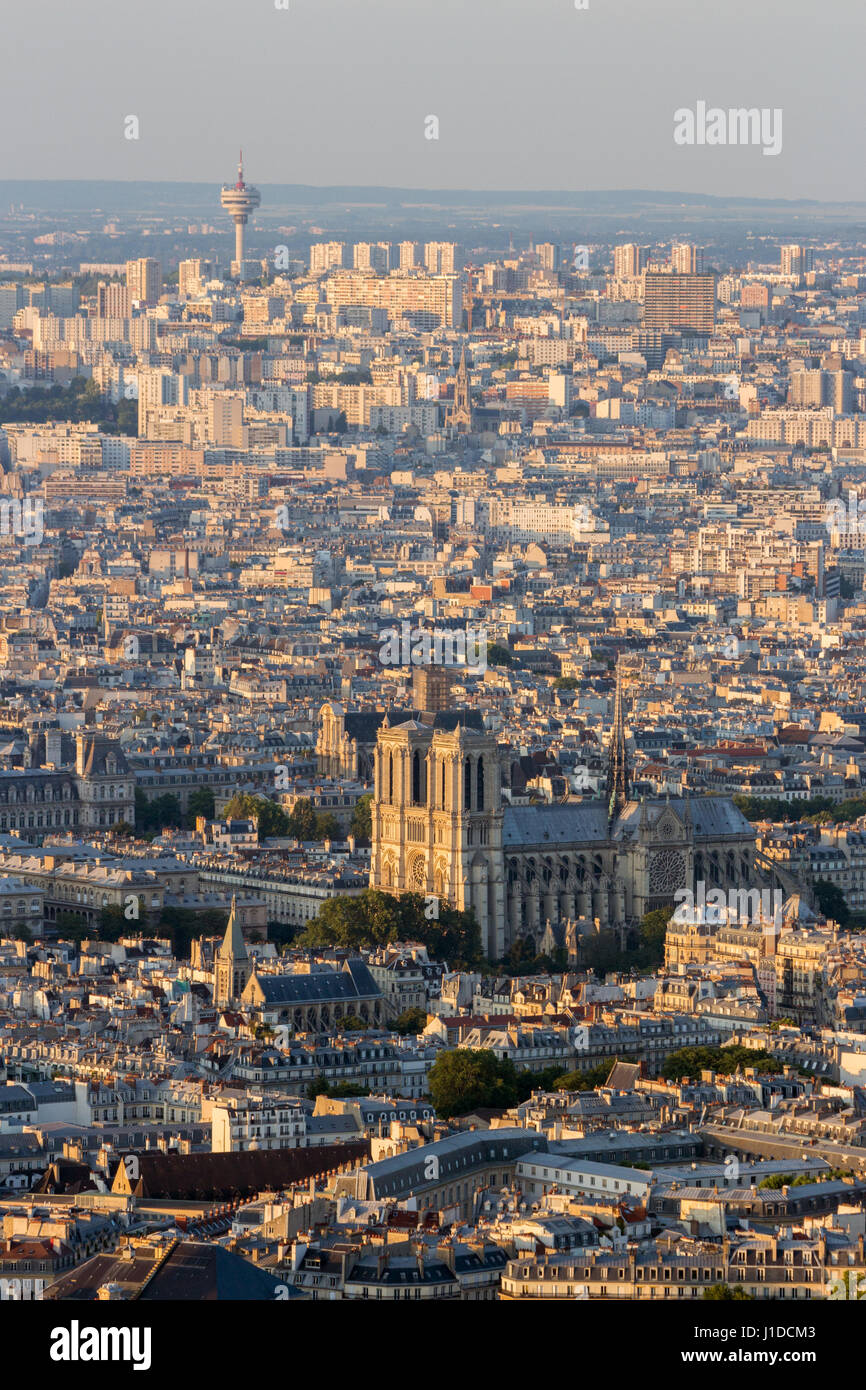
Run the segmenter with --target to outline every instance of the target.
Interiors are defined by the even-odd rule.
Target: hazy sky
[[[238,144],[244,145],[248,178],[253,183],[380,184],[427,188],[529,189],[644,188],[737,195],[854,200],[866,199],[866,86],[862,76],[866,18],[863,0],[593,0],[581,11],[572,0],[289,0],[287,11],[266,0],[2,0],[4,67],[0,95],[0,178],[91,178],[225,181],[232,178]],[[782,109],[782,153],[765,157],[760,147],[674,144],[674,111],[700,102],[710,106]],[[429,114],[439,117],[439,140],[425,140],[424,123]],[[124,139],[124,117],[139,117],[140,139]]]

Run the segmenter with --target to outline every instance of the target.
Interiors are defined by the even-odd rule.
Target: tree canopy
[[[467,1114],[480,1107],[507,1109],[529,1098],[536,1090],[588,1090],[603,1084],[610,1070],[610,1063],[605,1063],[585,1073],[562,1073],[559,1066],[554,1064],[540,1071],[518,1070],[510,1059],[499,1059],[488,1049],[456,1048],[440,1052],[429,1072],[428,1082],[431,1098],[438,1115],[444,1119]]]
[[[697,1079],[703,1070],[711,1070],[720,1075],[727,1076],[745,1068],[755,1068],[765,1073],[776,1074],[782,1071],[782,1063],[770,1053],[737,1045],[689,1047],[670,1054],[661,1067],[661,1077],[670,1080]]]
[[[428,901],[420,894],[404,894],[398,897],[373,889],[365,889],[360,895],[352,897],[341,895],[328,899],[297,940],[297,946],[319,949],[340,948],[357,950],[385,945],[401,940],[412,940],[425,945],[432,958],[446,961],[454,968],[470,969],[478,965],[482,958],[480,931],[473,914],[438,903],[438,917],[428,917]]]

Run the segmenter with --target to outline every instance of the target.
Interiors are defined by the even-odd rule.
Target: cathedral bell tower
[[[433,920],[442,902],[474,913],[481,929],[483,947],[488,957],[500,957],[505,951],[505,894],[502,864],[501,773],[496,737],[469,727],[459,717],[453,727],[437,728],[413,720],[380,729],[376,748],[370,886],[399,894],[410,892],[424,895]]]

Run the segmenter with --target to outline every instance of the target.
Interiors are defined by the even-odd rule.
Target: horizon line
[[[866,199],[826,199],[803,196],[793,198],[743,194],[719,194],[660,188],[536,188],[486,189],[452,186],[445,187],[415,186],[372,183],[353,184],[345,183],[314,184],[305,182],[291,183],[259,180],[256,186],[262,188],[289,189],[333,193],[345,191],[413,195],[447,195],[474,196],[480,199],[544,197],[569,198],[613,196],[639,198],[681,199],[685,202],[733,202],[770,205],[858,208],[866,207]],[[140,178],[136,179],[85,177],[0,178],[0,188],[14,184],[39,185],[74,185],[95,184],[125,187],[184,187],[208,189],[223,187],[216,180]]]

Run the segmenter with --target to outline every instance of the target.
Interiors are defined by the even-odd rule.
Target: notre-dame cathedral
[[[460,909],[474,909],[487,957],[497,960],[520,937],[531,938],[540,950],[566,937],[608,927],[624,930],[636,925],[646,911],[673,904],[675,891],[703,880],[708,888],[747,888],[755,884],[755,830],[728,797],[714,795],[665,799],[631,798],[620,689],[608,755],[607,798],[509,806],[502,795],[502,751],[495,736],[482,730],[477,714],[454,712],[446,719],[428,723],[400,714],[396,723],[383,716],[375,737],[370,886],[397,893],[414,892],[446,900]]]

